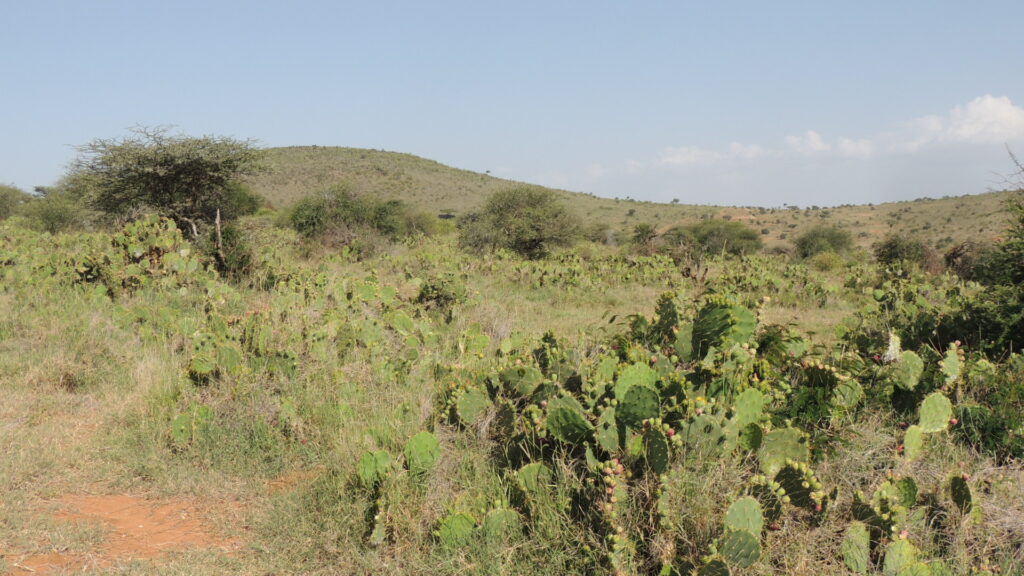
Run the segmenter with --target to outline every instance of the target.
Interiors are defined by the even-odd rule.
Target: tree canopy
[[[510,250],[528,258],[541,258],[548,254],[552,247],[572,244],[579,234],[579,223],[577,218],[565,208],[552,191],[528,187],[517,187],[498,192],[490,197],[481,211],[465,215],[459,222],[460,245],[474,250],[503,248]]]
[[[251,195],[239,183],[239,177],[258,171],[262,151],[256,148],[253,141],[220,136],[191,137],[169,134],[167,128],[135,128],[129,137],[118,139],[97,139],[78,148],[79,156],[73,164],[69,177],[82,189],[91,205],[102,212],[118,215],[140,210],[154,210],[195,231],[198,225],[214,221],[220,211],[222,219],[232,217],[251,203]]]

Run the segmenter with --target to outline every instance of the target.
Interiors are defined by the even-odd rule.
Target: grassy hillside
[[[1003,207],[1006,193],[1000,192],[940,199],[828,208],[788,209],[678,205],[605,198],[576,192],[557,191],[586,221],[605,223],[617,230],[631,230],[636,223],[653,223],[660,231],[708,217],[728,218],[744,221],[762,233],[769,248],[790,246],[793,238],[808,228],[821,223],[832,224],[850,229],[858,246],[867,247],[890,233],[916,236],[940,250],[966,240],[990,240],[1002,233],[1006,222]],[[460,169],[408,154],[364,149],[310,146],[268,149],[268,170],[250,180],[250,186],[277,207],[290,205],[307,193],[341,182],[347,182],[358,192],[404,201],[421,209],[439,212],[449,210],[458,214],[478,208],[492,192],[520,183]]]

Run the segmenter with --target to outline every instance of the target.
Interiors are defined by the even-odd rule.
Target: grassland
[[[866,248],[890,234],[911,235],[942,251],[966,240],[989,241],[999,236],[1006,223],[1003,207],[1008,193],[1000,192],[869,205],[798,208],[729,207],[701,205],[701,191],[696,190],[679,204],[665,204],[622,199],[601,198],[590,194],[557,190],[558,194],[586,221],[605,224],[616,230],[629,231],[638,223],[650,223],[663,232],[676,225],[693,223],[702,218],[727,218],[745,222],[761,233],[768,249],[791,247],[793,238],[817,224],[830,224],[850,230],[857,245]],[[383,198],[403,200],[413,206],[433,212],[449,211],[457,215],[479,208],[491,193],[518,183],[484,174],[452,168],[433,161],[407,154],[364,149],[324,147],[288,147],[267,149],[267,171],[249,180],[253,189],[277,207],[287,206],[309,193],[342,182],[348,183],[355,191]]]
[[[549,261],[527,262],[507,254],[471,255],[459,251],[451,237],[411,239],[362,260],[303,241],[264,214],[242,222],[257,259],[252,276],[233,284],[202,268],[189,268],[190,244],[167,230],[139,236],[147,255],[142,268],[132,266],[135,252],[112,252],[109,233],[39,234],[17,219],[0,224],[0,307],[9,312],[0,319],[0,573],[173,574],[650,574],[699,569],[731,504],[749,489],[760,453],[742,451],[710,458],[678,448],[655,505],[645,458],[628,449],[619,455],[633,473],[622,521],[633,543],[622,557],[602,537],[608,528],[580,498],[591,492],[582,453],[568,445],[534,454],[558,479],[528,501],[520,500],[518,473],[506,461],[514,434],[500,433],[494,413],[472,424],[452,415],[450,405],[469,387],[512,365],[538,362],[531,351],[549,333],[583,375],[609,357],[623,370],[658,355],[656,366],[669,362],[663,352],[628,343],[635,317],[652,317],[662,294],[669,292],[684,326],[713,294],[730,293],[756,312],[762,331],[781,323],[802,357],[779,364],[765,388],[778,415],[759,421],[765,430],[804,426],[813,444],[815,479],[827,488],[827,515],[793,505],[763,537],[760,560],[734,574],[850,574],[840,548],[861,491],[878,494],[892,478],[913,478],[921,492],[898,522],[931,573],[1019,574],[1024,566],[1024,475],[1018,463],[974,447],[957,431],[932,433],[922,454],[912,461],[900,454],[906,421],[915,421],[918,397],[941,389],[964,405],[978,401],[986,381],[965,375],[979,365],[993,378],[1013,378],[1011,368],[985,368],[972,352],[954,390],[923,379],[908,409],[888,404],[889,373],[862,360],[885,350],[885,329],[914,329],[878,292],[907,295],[915,310],[945,311],[950,290],[972,290],[947,277],[894,280],[873,266],[851,260],[824,274],[780,256],[709,260],[707,276],[690,277],[667,258],[631,256],[601,245],[560,253]],[[155,554],[117,553],[118,532],[108,520],[68,508],[89,498],[132,499],[200,519],[208,539]],[[863,382],[867,396],[857,409],[820,419],[787,409],[813,362],[829,362]],[[407,470],[406,442],[425,430],[439,440],[440,456],[426,475]],[[968,473],[979,516],[961,513],[949,496],[949,476]],[[396,465],[378,482],[367,484],[359,464],[367,451],[390,454]],[[511,510],[523,528],[487,537],[488,516]],[[422,295],[428,284],[458,293],[448,316]],[[451,539],[446,525],[455,514],[474,522],[469,537]],[[946,351],[923,343],[916,351],[934,366]],[[696,387],[681,405],[692,414],[707,393]],[[738,345],[724,359],[740,370],[744,348]],[[667,522],[657,530],[650,525],[653,510],[665,510]],[[676,374],[693,373],[698,364],[676,359]],[[872,341],[855,354],[850,330]],[[881,551],[898,537],[885,534],[873,565],[881,571]],[[702,362],[726,371],[712,353]]]

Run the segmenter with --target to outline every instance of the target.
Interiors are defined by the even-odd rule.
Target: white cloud
[[[689,147],[670,147],[665,149],[660,152],[656,163],[662,165],[687,167],[688,166],[714,164],[723,158],[723,154],[719,152],[697,147],[687,146]]]
[[[866,158],[872,156],[874,149],[874,145],[872,141],[867,139],[859,139],[855,140],[843,137],[839,137],[837,145],[837,149],[842,156],[853,158]]]
[[[812,130],[810,130],[799,136],[786,136],[785,141],[790,148],[795,151],[802,154],[815,154],[832,151],[832,146],[826,142],[818,133]]]
[[[1024,139],[1024,109],[1013,104],[1009,97],[985,95],[974,99],[965,105],[956,106],[945,115],[934,115],[918,118],[906,123],[904,129],[895,135],[891,148],[896,151],[915,152],[926,146],[946,144],[995,144]]]

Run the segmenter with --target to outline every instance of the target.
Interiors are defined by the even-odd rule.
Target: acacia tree
[[[553,192],[544,189],[521,186],[497,192],[490,197],[480,211],[467,214],[459,220],[460,243],[463,247],[475,250],[504,248],[531,259],[541,258],[547,255],[552,247],[570,245],[579,234],[579,223],[575,215],[568,211]]]
[[[87,201],[95,208],[108,214],[121,215],[140,210],[154,210],[175,220],[180,226],[184,224],[197,236],[199,228],[216,220],[235,216],[240,198],[246,196],[239,183],[239,177],[258,171],[262,153],[252,140],[241,140],[220,136],[189,137],[169,134],[168,129],[139,127],[132,130],[130,136],[119,139],[97,139],[78,148],[79,156],[72,165],[70,177],[84,188]]]

